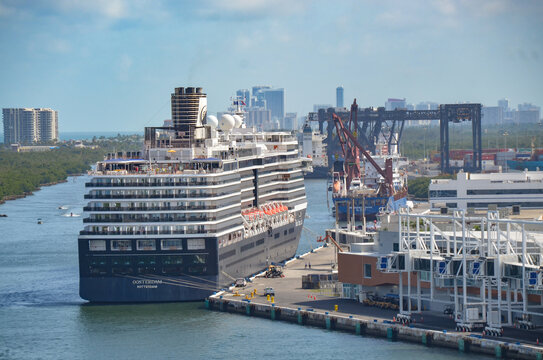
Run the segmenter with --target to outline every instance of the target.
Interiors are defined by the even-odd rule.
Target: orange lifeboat
[[[337,181],[334,181],[333,186],[333,190],[336,194],[337,193],[340,191],[340,184],[339,180],[335,180]]]

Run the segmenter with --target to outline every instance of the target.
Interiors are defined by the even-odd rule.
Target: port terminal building
[[[530,171],[499,173],[489,173],[477,174],[460,171],[455,179],[432,179],[429,188],[429,201],[432,209],[437,209],[445,207],[452,209],[490,209],[513,207],[517,213],[519,208],[543,208],[543,171]]]
[[[357,237],[337,235],[338,242],[348,246],[348,251],[338,252],[338,278],[342,285],[342,297],[366,303],[372,299],[395,298],[399,306],[399,313],[406,316],[423,311],[449,312],[459,327],[471,330],[480,327],[500,329],[504,326],[532,326],[543,325],[543,221],[502,218],[499,211],[478,211],[468,216],[467,211],[459,210],[443,214],[428,211],[420,214],[410,213],[407,208],[402,208],[398,214],[381,216],[381,231],[370,236],[366,234]]]

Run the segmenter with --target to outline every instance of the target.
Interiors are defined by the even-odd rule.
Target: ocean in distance
[[[59,132],[59,138],[61,141],[76,140],[91,140],[94,136],[98,137],[103,136],[107,138],[110,137],[115,137],[119,134],[124,135],[130,135],[134,134],[143,135],[143,133],[139,131],[89,131],[87,132]],[[4,134],[0,132],[0,143],[4,143]]]
[[[401,342],[390,342],[385,339],[367,337],[286,323],[205,310],[202,302],[134,305],[88,305],[78,296],[78,269],[77,236],[82,227],[82,215],[85,176],[70,178],[68,182],[44,188],[33,195],[0,205],[0,213],[7,214],[7,218],[0,219],[0,359],[215,359],[266,358],[316,360],[325,359],[414,359],[421,360],[482,358],[478,355],[465,355],[453,350],[425,347],[421,345]],[[307,180],[308,216],[304,225],[320,235],[328,227],[333,226],[333,218],[329,215],[326,198],[326,182],[322,180]],[[319,245],[314,235],[304,230],[297,253],[304,253]],[[38,217],[44,221],[42,225],[37,224]]]

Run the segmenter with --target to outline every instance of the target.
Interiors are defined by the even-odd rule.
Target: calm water
[[[84,177],[71,178],[69,182],[42,189],[32,196],[0,205],[0,213],[8,214],[8,218],[0,218],[0,359],[146,359],[231,359],[273,357],[280,359],[302,359],[359,358],[392,360],[397,359],[458,359],[467,357],[454,351],[429,348],[413,344],[364,337],[260,319],[203,310],[203,303],[87,306],[78,296],[77,235],[82,226],[82,218],[68,214],[80,215],[83,207]],[[306,182],[309,204],[306,226],[320,234],[334,222],[327,212],[324,181],[313,180]],[[302,253],[317,245],[315,237],[305,231],[298,251]],[[42,225],[37,224],[38,217],[44,220]]]

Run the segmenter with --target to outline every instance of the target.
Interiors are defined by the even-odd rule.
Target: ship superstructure
[[[329,173],[328,159],[325,140],[327,136],[311,129],[309,121],[304,124],[302,132],[302,152],[303,156],[312,160],[312,167],[313,171],[305,173],[305,178],[327,178]]]
[[[177,88],[172,96],[173,126],[146,128],[143,153],[125,153],[112,155],[97,164],[87,185],[88,192],[84,197],[90,201],[84,209],[88,215],[84,220],[85,227],[79,235],[80,292],[81,298],[97,302],[184,301],[201,299],[236,279],[254,274],[273,262],[279,262],[293,257],[297,249],[307,206],[302,171],[302,161],[295,136],[288,132],[258,132],[243,125],[242,112],[222,116],[220,120],[206,114],[206,98],[200,88]]]

